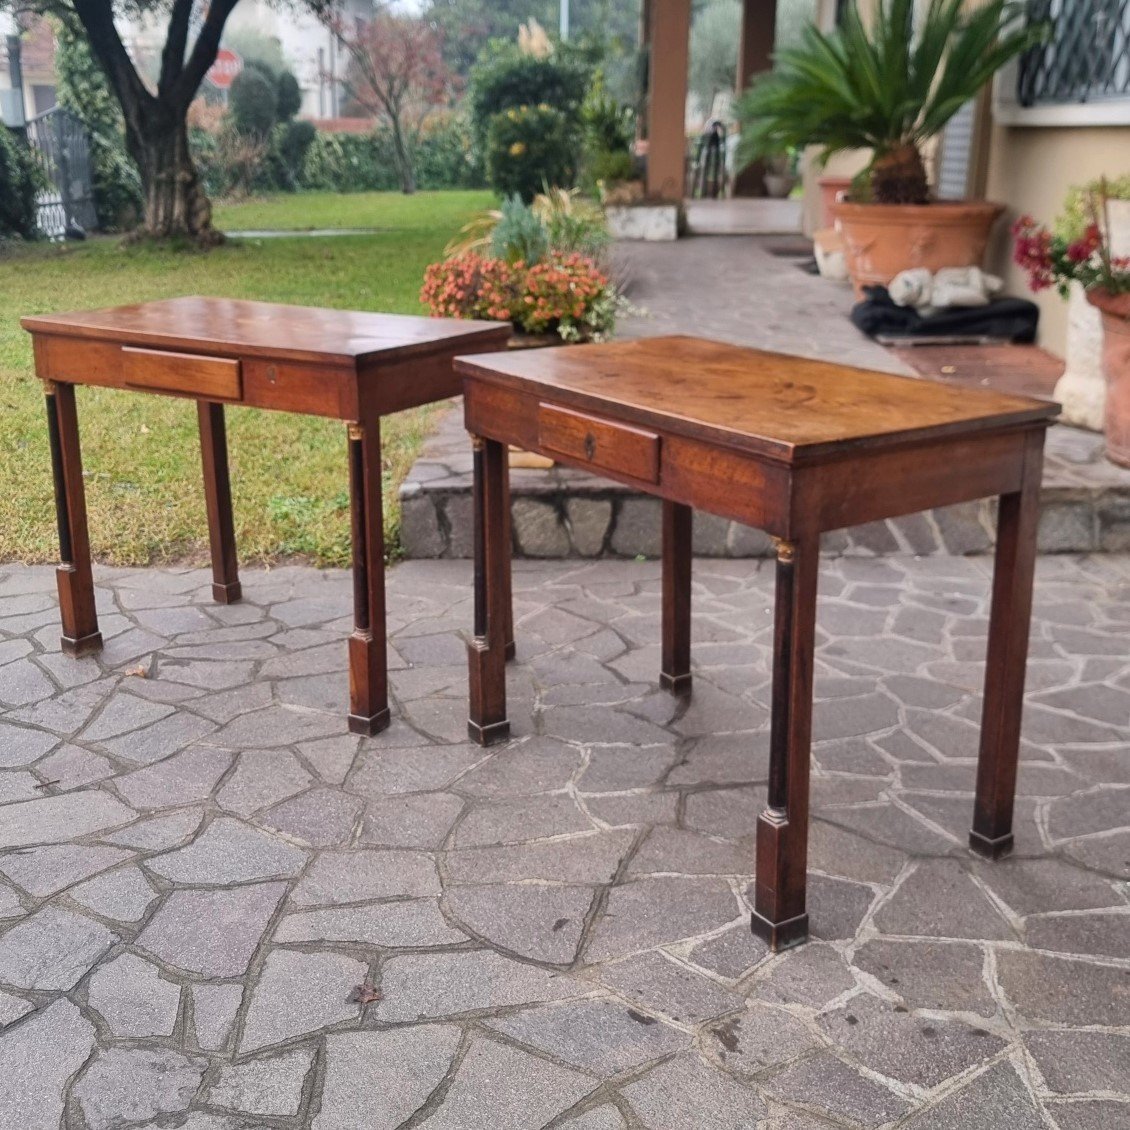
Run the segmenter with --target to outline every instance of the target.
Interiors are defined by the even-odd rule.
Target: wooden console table
[[[469,643],[470,735],[482,745],[506,738],[505,661],[510,636],[509,505],[505,445],[514,444],[631,485],[663,500],[662,683],[676,693],[689,693],[692,506],[768,531],[777,542],[776,593],[768,805],[757,821],[754,930],[776,950],[807,938],[805,892],[815,625],[820,536],[822,532],[990,496],[1000,498],[988,657],[971,847],[992,858],[1010,850],[1035,556],[1044,438],[1058,405],[757,351],[686,337],[667,337],[627,343],[461,358],[467,427],[475,445],[475,638]]]
[[[371,735],[388,725],[380,425],[382,415],[457,395],[461,384],[451,365],[455,354],[503,347],[511,332],[509,325],[344,311],[211,298],[188,297],[108,309],[22,318],[21,325],[33,335],[36,374],[45,384],[62,563],[57,570],[64,650],[76,656],[98,651],[102,645],[95,609],[74,385],[84,384],[186,397],[197,400],[215,599],[226,604],[240,599],[226,444],[224,405],[247,405],[347,420],[352,523],[354,629],[349,641],[351,731]]]

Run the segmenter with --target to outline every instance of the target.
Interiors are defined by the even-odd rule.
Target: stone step
[[[511,470],[514,554],[532,558],[656,557],[660,549],[660,503],[619,484],[559,465],[547,471]],[[1130,552],[1130,474],[1103,459],[1101,436],[1057,425],[1049,431],[1039,543],[1041,553]],[[464,558],[472,556],[471,453],[460,410],[447,410],[401,488],[401,547],[407,558]],[[996,503],[985,500],[831,533],[824,538],[824,552],[834,555],[869,556],[977,555],[993,551]],[[770,539],[761,531],[700,512],[695,514],[694,553],[704,557],[758,558],[771,553]]]

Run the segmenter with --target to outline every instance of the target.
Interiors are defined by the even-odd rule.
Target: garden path
[[[1077,1130],[1130,1125],[1130,766],[1125,742],[1130,721],[1130,557],[1110,555],[1040,560],[1014,858],[992,865],[968,853],[989,559],[830,559],[824,568],[816,687],[810,944],[773,958],[748,931],[754,820],[765,794],[772,572],[755,561],[695,563],[695,696],[682,702],[657,691],[659,567],[649,562],[516,563],[518,659],[510,677],[514,742],[486,751],[465,741],[466,671],[460,636],[472,619],[467,562],[408,562],[389,572],[394,725],[374,740],[348,735],[344,715],[349,576],[299,567],[245,572],[243,604],[214,606],[203,570],[96,570],[105,652],[77,662],[60,654],[52,569],[0,566],[0,1126],[31,1128],[239,1130],[441,1130],[751,1130],[881,1127]]]

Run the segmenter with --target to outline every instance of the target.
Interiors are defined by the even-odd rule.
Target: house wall
[[[1025,212],[1044,222],[1051,222],[1061,210],[1068,188],[1106,175],[1113,176],[1130,173],[1130,127],[1016,127],[996,124],[989,133],[985,197],[1005,204],[1009,209],[996,234],[989,261],[990,269],[1005,277],[1009,294],[1029,295],[1024,274],[1011,263],[1011,223]],[[1040,345],[1063,357],[1067,323],[1066,305],[1053,291],[1031,296],[1041,307]]]

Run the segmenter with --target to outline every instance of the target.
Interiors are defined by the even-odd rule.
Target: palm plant
[[[928,0],[919,19],[915,20],[916,0],[880,0],[875,16],[866,22],[854,2],[848,6],[838,29],[826,34],[810,24],[804,31],[799,45],[777,53],[774,69],[758,79],[738,104],[742,130],[738,158],[741,165],[804,145],[821,145],[826,157],[843,150],[868,149],[874,153],[868,176],[871,199],[878,203],[927,203],[930,194],[922,148],[1005,64],[1042,40],[1045,29],[1026,19],[1026,4],[1017,0],[990,0],[970,11],[967,0]]]

